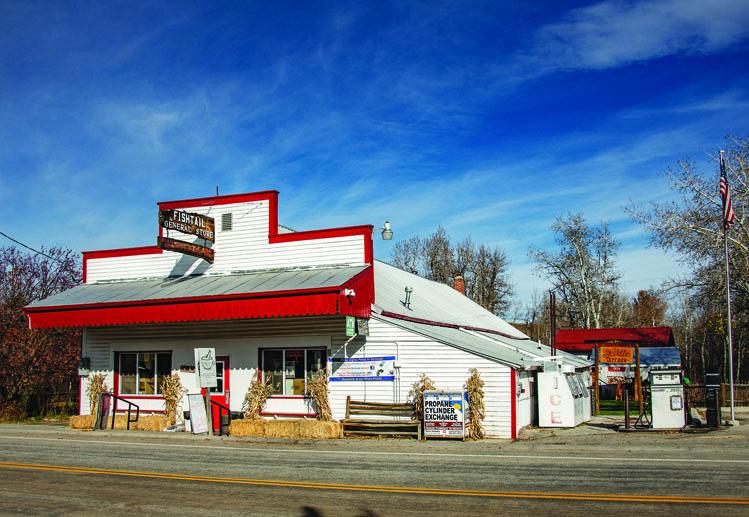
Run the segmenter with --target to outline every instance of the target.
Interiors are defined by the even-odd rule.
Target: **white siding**
[[[90,414],[90,406],[87,393],[90,377],[90,375],[100,373],[105,375],[105,381],[106,385],[110,390],[113,386],[114,381],[113,366],[113,357],[111,353],[110,344],[106,339],[102,339],[96,336],[92,336],[90,330],[86,329],[83,335],[83,340],[82,355],[91,359],[90,369],[90,373],[89,377],[83,378],[80,385],[81,393],[81,409],[80,414],[85,415]]]
[[[195,373],[180,372],[180,365],[194,365],[194,347],[214,347],[218,356],[229,356],[230,366],[229,404],[232,411],[241,411],[244,397],[252,381],[257,375],[259,348],[316,347],[330,349],[334,336],[342,336],[344,329],[344,319],[340,317],[325,318],[298,318],[174,324],[87,328],[88,342],[106,343],[106,361],[102,347],[97,360],[98,365],[106,368],[109,389],[114,388],[114,353],[133,351],[172,351],[172,373],[179,375],[187,393],[200,393]],[[265,410],[288,413],[308,413],[312,411],[303,399],[292,400],[269,400]],[[151,399],[140,398],[132,400],[144,411],[164,411],[164,401],[158,397]],[[187,407],[187,401],[185,396],[178,410],[178,417]],[[95,348],[84,347],[84,355],[97,352]],[[82,400],[84,404],[82,414],[88,414],[88,403]]]
[[[345,348],[342,344],[333,349],[333,357],[371,357],[387,355],[396,355],[401,367],[395,381],[341,382],[331,383],[331,402],[336,420],[345,417],[345,401],[349,394],[352,399],[381,402],[408,402],[410,389],[422,373],[428,375],[435,383],[438,389],[461,390],[469,375],[470,368],[478,368],[484,383],[486,415],[484,423],[487,436],[511,438],[510,377],[512,370],[508,367],[434,341],[387,323],[372,319],[370,323],[370,335],[366,340],[358,338],[346,343]]]
[[[110,280],[121,280],[175,276],[284,268],[364,264],[365,237],[359,235],[269,244],[269,201],[258,201],[205,207],[186,208],[186,210],[211,216],[216,219],[215,263],[209,264],[204,260],[179,253],[165,251],[161,254],[140,255],[120,257],[89,259],[87,263],[87,283],[93,283]],[[233,213],[233,230],[221,232],[221,216],[225,213]],[[204,243],[196,237],[172,230],[167,236],[186,241]],[[156,226],[152,245],[156,244],[157,230]]]
[[[440,389],[462,389],[472,367],[477,368],[485,382],[486,432],[489,437],[511,438],[510,387],[511,368],[454,348],[373,318],[370,322],[370,337],[345,338],[343,317],[322,318],[285,318],[262,320],[184,323],[88,328],[84,354],[97,354],[96,366],[107,369],[110,389],[113,381],[113,352],[172,350],[172,371],[179,374],[183,384],[191,394],[198,392],[194,374],[179,372],[179,365],[193,365],[193,347],[215,347],[217,355],[230,355],[230,406],[233,411],[241,411],[243,399],[251,382],[257,375],[259,349],[273,347],[327,347],[332,357],[358,357],[396,355],[401,369],[395,381],[347,381],[330,383],[331,403],[335,419],[344,418],[346,396],[359,400],[393,402],[409,401],[409,391],[421,373],[427,374]],[[307,413],[311,411],[305,400],[271,399],[264,410],[287,413]],[[140,401],[142,410],[163,409],[163,401]]]

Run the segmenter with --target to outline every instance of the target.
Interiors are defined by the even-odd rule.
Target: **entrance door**
[[[230,407],[230,360],[228,356],[216,356],[216,368],[217,386],[214,388],[210,388],[211,400],[226,407]],[[214,432],[218,432],[220,424],[220,415],[227,415],[226,409],[220,407],[215,404],[211,404],[213,428]]]

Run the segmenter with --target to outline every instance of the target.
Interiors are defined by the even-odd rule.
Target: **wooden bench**
[[[417,419],[414,405],[407,403],[399,404],[355,401],[349,396],[346,403],[346,414],[343,422],[343,435],[371,435],[414,436],[421,441],[421,422]],[[388,418],[360,418],[369,416],[390,417]],[[394,417],[407,417],[407,419],[398,419]]]

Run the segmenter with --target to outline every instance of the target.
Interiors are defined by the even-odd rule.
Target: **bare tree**
[[[706,171],[699,170],[689,161],[678,162],[677,167],[666,172],[677,200],[663,203],[653,203],[648,206],[632,206],[628,210],[631,216],[647,228],[653,245],[675,253],[690,271],[684,277],[671,279],[663,286],[668,292],[680,294],[681,302],[670,319],[682,341],[682,350],[688,358],[692,374],[700,376],[707,371],[721,371],[727,376],[727,358],[725,305],[724,235],[722,221],[722,205],[719,193],[718,156],[716,151],[714,167]],[[737,380],[746,379],[749,375],[747,364],[749,329],[749,220],[747,216],[749,208],[749,138],[739,139],[728,137],[726,155],[727,175],[735,216],[734,227],[727,232],[734,311],[734,362]]]
[[[606,223],[602,223],[598,228],[589,227],[581,213],[565,217],[559,217],[552,226],[559,249],[555,252],[533,248],[529,252],[530,258],[537,262],[536,270],[548,279],[566,304],[568,320],[572,326],[579,326],[600,328],[604,322],[602,317],[606,302],[611,300],[618,290],[618,281],[622,277],[616,267],[615,257],[620,245],[611,234]]]
[[[6,417],[20,417],[30,413],[44,412],[57,394],[66,390],[72,399],[71,391],[76,388],[74,367],[77,363],[80,344],[80,333],[76,330],[30,330],[22,308],[35,300],[41,299],[81,283],[80,259],[70,250],[58,248],[42,249],[43,254],[31,254],[19,251],[16,247],[0,248],[0,414],[4,413]]]
[[[471,281],[467,286],[467,295],[479,304],[491,312],[497,314],[504,314],[510,307],[513,287],[509,279],[508,269],[509,261],[504,252],[496,248],[492,250],[482,244],[474,254],[470,269],[471,273]]]
[[[392,262],[395,266],[432,280],[451,285],[457,276],[463,276],[465,283],[466,295],[474,301],[495,314],[503,314],[510,308],[512,296],[514,291],[508,273],[509,261],[505,253],[497,248],[491,249],[484,245],[476,247],[470,237],[456,244],[452,244],[449,236],[444,228],[438,227],[434,233],[425,238],[416,236],[396,243],[393,251]]]

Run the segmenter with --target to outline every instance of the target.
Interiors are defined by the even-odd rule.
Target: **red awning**
[[[182,278],[178,291],[174,286],[174,280],[155,280],[109,284],[85,284],[25,308],[32,328],[71,327],[263,318],[328,315],[347,315],[369,318],[374,296],[373,267],[355,270],[313,270],[314,276],[296,271],[275,272],[269,281],[269,273],[252,273],[221,278]],[[173,296],[180,293],[210,290],[213,284],[222,291],[198,296]],[[314,278],[322,278],[315,287],[291,287],[293,283],[308,285]],[[287,287],[281,290],[261,291],[260,286],[271,285]],[[144,296],[139,297],[132,295],[139,292]],[[77,303],[63,303],[66,299]]]
[[[669,346],[675,346],[672,327],[643,327],[641,328],[611,328],[589,329],[561,329],[556,332],[556,345],[558,349],[570,352],[587,352],[592,350],[596,344],[610,343],[635,344],[648,347]]]

